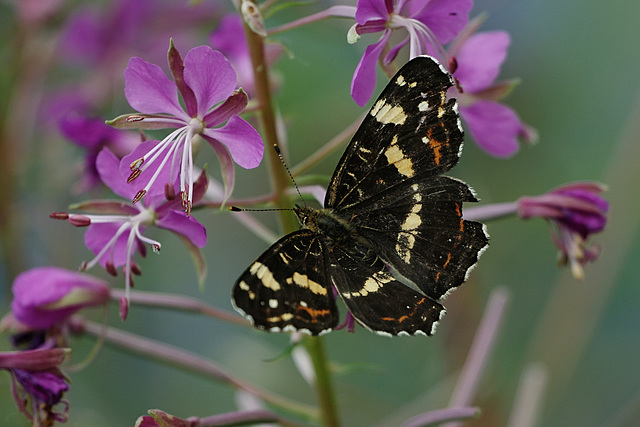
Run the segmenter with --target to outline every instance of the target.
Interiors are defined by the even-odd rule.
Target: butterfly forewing
[[[371,197],[376,197],[377,193],[418,175],[436,175],[451,169],[458,161],[463,138],[455,100],[446,98],[446,90],[453,85],[451,78],[436,61],[429,57],[423,56],[414,59],[405,65],[392,79],[366,116],[342,157],[330,182],[324,207],[343,208]]]

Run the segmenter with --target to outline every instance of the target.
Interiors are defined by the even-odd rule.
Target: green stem
[[[267,402],[306,419],[311,420],[318,417],[316,409],[304,404],[259,388],[236,377],[211,361],[177,347],[141,336],[93,322],[77,318],[73,318],[75,330],[80,331],[98,337],[103,337],[106,342],[133,353],[141,355],[195,374],[201,376],[205,376],[224,383],[252,394]]]
[[[276,198],[277,208],[289,209],[291,203],[286,190],[290,185],[290,179],[277,153],[272,147],[279,146],[276,124],[276,119],[271,92],[268,70],[264,54],[264,41],[262,37],[251,30],[245,22],[244,27],[254,71],[254,79],[255,93],[259,106],[262,135],[266,146],[267,156],[269,160],[271,180]],[[316,386],[323,424],[327,427],[333,427],[339,425],[329,370],[322,339],[318,338],[309,338],[305,340],[307,350],[313,362],[316,378]],[[291,232],[299,227],[295,218],[286,211],[280,211],[280,221],[284,232]]]
[[[311,358],[315,373],[315,384],[323,425],[326,427],[336,427],[340,425],[336,407],[330,371],[328,365],[328,361],[324,347],[324,342],[322,337],[306,337],[303,342]]]
[[[265,145],[265,153],[268,159],[272,186],[275,194],[275,201],[278,208],[288,209],[292,206],[286,191],[290,184],[290,179],[274,147],[279,147],[279,141],[277,133],[276,120],[269,78],[269,70],[264,53],[264,42],[262,37],[251,30],[245,22],[244,27],[254,72],[254,78],[255,96],[258,102],[261,132]],[[297,220],[288,210],[283,210],[278,213],[285,232],[294,230],[298,227]]]

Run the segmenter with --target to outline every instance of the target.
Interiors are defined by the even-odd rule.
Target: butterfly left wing
[[[336,264],[319,236],[308,230],[299,230],[285,236],[268,249],[240,276],[233,289],[232,300],[234,307],[245,315],[257,328],[269,331],[300,331],[315,335],[329,331],[338,324],[338,312],[332,288],[328,285],[330,264]]]
[[[443,306],[432,299],[408,287],[395,279],[385,264],[380,258],[374,257],[368,261],[359,256],[358,251],[348,250],[337,246],[333,248],[338,263],[332,269],[331,277],[339,294],[354,318],[369,330],[382,335],[432,335],[435,331],[439,320],[445,313]]]

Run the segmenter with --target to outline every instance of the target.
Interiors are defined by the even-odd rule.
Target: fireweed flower
[[[163,191],[153,186],[142,204],[129,204],[118,201],[98,200],[78,204],[75,208],[96,214],[79,214],[55,213],[50,216],[56,219],[67,219],[75,226],[89,226],[85,235],[85,244],[97,256],[82,266],[83,270],[87,270],[99,263],[111,274],[116,275],[116,268],[124,265],[125,281],[125,296],[121,302],[121,316],[125,319],[128,306],[128,296],[132,281],[131,274],[140,272],[132,257],[137,249],[144,256],[146,252],[145,243],[151,245],[154,251],[159,251],[161,246],[160,242],[147,238],[142,234],[146,227],[151,225],[171,231],[180,237],[196,260],[202,260],[199,249],[206,245],[206,229],[196,220],[180,211],[180,200],[170,194],[176,190],[170,185]],[[137,193],[132,184],[127,184],[120,173],[120,161],[106,148],[98,156],[96,164],[101,178],[105,184],[121,197],[130,198]],[[198,201],[206,190],[206,174],[203,173],[195,184],[194,200]],[[158,141],[147,141],[140,145],[144,151],[156,145]],[[169,180],[169,170],[165,168],[159,178]],[[204,277],[204,265],[200,262],[199,267],[200,278]],[[166,200],[167,194],[171,200]]]
[[[232,189],[234,180],[233,162],[246,169],[258,167],[263,155],[263,142],[257,131],[248,123],[236,115],[246,107],[248,97],[244,91],[236,89],[237,77],[228,60],[220,53],[207,46],[202,46],[191,49],[183,60],[172,43],[168,53],[169,64],[174,80],[169,80],[159,66],[147,62],[137,57],[131,59],[125,73],[125,95],[130,105],[140,113],[121,116],[107,123],[119,128],[134,128],[149,129],[176,128],[155,146],[143,145],[137,147],[127,159],[131,160],[128,182],[132,182],[142,175],[150,175],[146,185],[133,196],[133,203],[140,201],[157,181],[162,185],[172,180],[161,182],[158,178],[162,170],[170,168],[172,178],[175,165],[179,161],[179,190],[184,211],[189,215],[193,201],[193,146],[197,138],[201,137],[209,143],[216,153],[220,162],[227,199]],[[181,94],[185,107],[181,106],[177,92]],[[215,127],[225,122],[223,126]]]
[[[461,94],[456,86],[451,88],[449,95],[458,99],[460,115],[472,137],[481,149],[493,156],[506,157],[513,155],[519,149],[518,138],[523,138],[531,143],[536,137],[535,132],[521,121],[515,111],[498,101],[508,94],[515,85],[515,81],[495,83],[506,56],[510,40],[509,34],[503,31],[492,31],[473,34],[466,33],[452,44],[449,55],[457,60],[453,74],[462,90]]]
[[[599,248],[593,246],[586,248],[586,242],[590,235],[602,231],[606,225],[607,219],[606,215],[609,207],[608,202],[599,195],[605,188],[602,184],[586,182],[563,185],[541,196],[523,197],[517,201],[519,215],[523,218],[540,217],[547,219],[551,226],[552,239],[559,250],[559,259],[561,264],[569,264],[574,277],[578,279],[584,279],[583,265],[587,262],[593,260],[598,256]]]
[[[410,48],[409,59],[424,54],[432,54],[443,53],[442,45],[452,41],[467,23],[469,11],[472,7],[472,0],[358,0],[355,15],[357,24],[350,29],[348,39],[350,43],[356,42],[362,34],[384,32],[376,43],[369,45],[356,68],[351,85],[351,95],[358,105],[363,106],[370,98],[374,90],[376,78],[376,62],[382,54],[390,39],[393,30],[404,28],[408,34],[406,38],[388,51],[382,60],[386,65],[393,61],[401,48],[409,42]]]
[[[85,274],[56,267],[39,267],[22,273],[15,278],[12,289],[14,296],[11,306],[12,312],[18,321],[33,328],[47,329],[55,324],[63,321],[82,308],[101,305],[107,302],[109,298],[109,287],[104,281]]]
[[[56,349],[42,349],[12,352],[0,352],[0,369],[5,369],[10,373],[12,381],[11,386],[13,396],[19,410],[31,421],[34,426],[46,426],[53,425],[56,421],[65,422],[67,418],[66,413],[68,409],[68,404],[62,400],[63,395],[69,388],[66,378],[58,368],[68,353],[68,349],[54,348]],[[56,412],[53,407],[60,403],[64,404],[62,408]]]

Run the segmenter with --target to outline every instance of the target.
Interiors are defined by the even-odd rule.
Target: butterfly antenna
[[[293,177],[293,176],[284,159],[280,149],[278,145],[274,143],[273,147],[280,159],[280,160],[288,174],[295,188],[297,193],[305,208],[307,207],[304,199],[302,196],[298,186]]]

